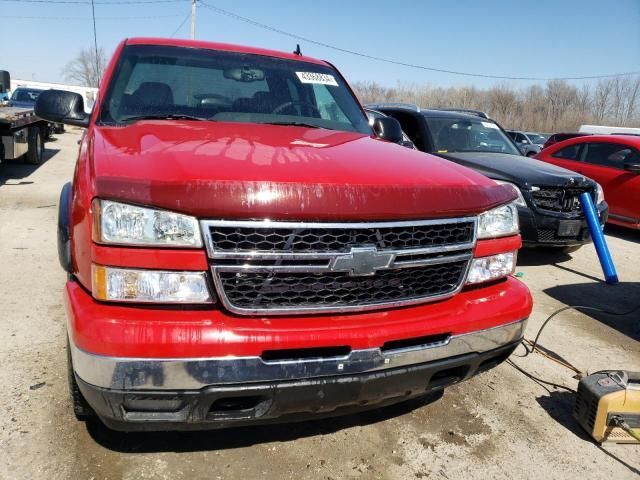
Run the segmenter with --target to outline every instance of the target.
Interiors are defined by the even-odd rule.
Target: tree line
[[[385,87],[373,81],[361,81],[351,85],[362,103],[397,102],[416,104],[424,108],[461,108],[485,111],[505,128],[528,131],[545,132],[576,131],[582,124],[640,127],[640,76],[626,76],[600,80],[596,83],[577,86],[562,80],[552,80],[543,85],[534,85],[524,88],[515,88],[507,84],[500,84],[487,89],[482,89],[471,86],[446,88],[399,82],[396,87]]]

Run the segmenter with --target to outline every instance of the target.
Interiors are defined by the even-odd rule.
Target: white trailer
[[[581,125],[578,131],[580,133],[597,134],[601,135],[614,134],[640,135],[640,128],[624,127],[607,126],[589,125]]]

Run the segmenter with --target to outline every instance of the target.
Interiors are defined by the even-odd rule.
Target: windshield
[[[454,117],[425,117],[433,140],[435,153],[460,152],[486,152],[505,153],[517,155],[522,155],[502,130],[493,122],[481,119],[469,118],[462,119]]]
[[[544,144],[548,138],[549,137],[545,136],[539,134],[533,133],[526,133],[527,137],[529,138],[532,143],[540,145]]]
[[[300,125],[370,134],[371,130],[357,102],[338,73],[327,66],[260,55],[169,46],[132,45],[124,49],[115,74],[111,81],[99,117],[101,123],[116,124],[132,122],[145,118],[173,118],[250,123],[268,123],[282,125]]]
[[[22,102],[35,102],[42,91],[40,90],[16,89],[12,95],[12,100]]]

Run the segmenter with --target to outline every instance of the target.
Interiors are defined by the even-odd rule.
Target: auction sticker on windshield
[[[490,122],[484,122],[484,121],[480,123],[486,128],[499,129],[498,126]]]
[[[296,74],[301,82],[301,83],[312,84],[318,84],[334,86],[338,86],[338,85],[333,75],[313,72],[296,72]]]

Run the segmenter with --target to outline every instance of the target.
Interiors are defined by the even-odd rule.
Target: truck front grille
[[[538,189],[534,189],[531,194],[534,205],[540,210],[563,213],[580,213],[582,210],[580,200],[580,195],[585,192],[589,192],[593,196],[593,191],[591,188],[577,187],[566,188],[558,187],[537,187]]]
[[[234,313],[252,315],[354,311],[427,302],[453,295],[462,287],[475,244],[476,217],[456,219],[400,222],[354,223],[321,223],[246,221],[202,221],[215,287],[223,305]]]
[[[316,309],[352,307],[410,301],[436,295],[441,295],[454,292],[461,281],[466,269],[467,261],[459,261],[440,265],[380,271],[373,276],[363,276],[355,277],[345,273],[329,272],[325,273],[267,272],[246,273],[240,272],[220,272],[219,276],[221,285],[229,302],[235,306],[244,309]]]

